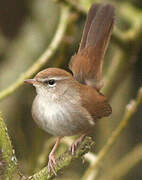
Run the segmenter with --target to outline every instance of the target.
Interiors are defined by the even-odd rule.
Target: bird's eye
[[[55,80],[53,79],[52,79],[48,81],[48,84],[51,85],[51,86],[55,84]]]
[[[54,87],[56,83],[54,79],[49,79],[51,80],[46,80],[43,82],[47,84],[51,87]]]

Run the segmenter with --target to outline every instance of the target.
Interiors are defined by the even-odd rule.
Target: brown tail
[[[84,28],[82,37],[79,49],[79,51],[83,49],[83,47],[84,49],[86,45],[86,41],[88,33],[90,29],[91,23],[92,25],[92,20],[93,20],[96,14],[98,9],[100,6],[100,4],[93,4],[90,9],[88,13],[86,22]]]
[[[102,70],[103,60],[104,55],[111,35],[114,22],[114,8],[113,6],[109,4],[103,5],[98,4],[94,4],[89,11],[85,26],[84,28],[83,35],[78,53],[74,56],[73,57],[70,63],[70,69],[71,69],[73,73],[75,78],[82,83],[87,84],[90,86],[94,87],[99,90],[101,87]]]

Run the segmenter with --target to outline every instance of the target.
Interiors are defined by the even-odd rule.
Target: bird
[[[57,175],[55,171],[56,160],[54,155],[57,148],[61,139],[65,136],[81,135],[75,140],[69,149],[73,156],[78,145],[84,138],[90,130],[94,127],[97,120],[103,117],[109,116],[112,112],[112,109],[108,101],[108,98],[100,92],[103,86],[102,77],[102,69],[104,56],[108,45],[114,24],[115,16],[115,8],[110,4],[98,4],[94,3],[91,7],[88,13],[82,36],[78,51],[75,55],[71,57],[69,64],[69,68],[72,73],[60,68],[48,68],[43,70],[36,74],[34,78],[25,80],[26,83],[33,85],[36,89],[36,96],[33,102],[32,109],[32,116],[35,121],[40,128],[54,136],[58,136],[55,144],[49,155],[48,167],[50,171]]]

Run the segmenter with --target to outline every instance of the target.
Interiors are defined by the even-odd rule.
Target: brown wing
[[[105,5],[95,5],[95,3],[89,11],[88,17],[85,25],[85,29],[83,33],[83,35],[78,53],[72,57],[69,66],[75,78],[80,82],[84,84],[86,84],[95,88],[99,90],[102,86],[101,83],[102,69],[103,59],[108,43],[112,30],[112,29],[114,22],[114,8],[113,6],[109,4]]]
[[[108,102],[107,98],[96,90],[88,86],[84,85],[83,86],[85,87],[81,88],[82,100],[82,105],[85,109],[89,110],[88,111],[92,116],[94,120],[107,116],[108,116],[112,113],[112,109]]]

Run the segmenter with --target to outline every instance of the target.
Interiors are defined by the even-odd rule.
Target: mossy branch
[[[37,173],[32,176],[28,177],[22,176],[22,175],[19,171],[17,163],[17,161],[14,150],[13,150],[10,139],[7,132],[7,128],[4,122],[1,113],[0,116],[0,158],[0,177],[2,177],[4,179],[8,180],[12,179],[12,176],[17,173],[21,175],[21,178],[25,179],[38,180],[46,180],[52,177],[54,177],[54,175],[51,171],[50,173],[47,167],[46,167],[41,170]],[[57,161],[57,166],[55,167],[55,171],[57,172],[61,169],[69,165],[73,160],[78,158],[82,156],[92,149],[92,147],[93,149],[95,144],[94,142],[90,137],[86,137],[82,143],[79,146],[75,152],[75,154],[73,157],[69,151],[65,152],[64,154],[57,158],[56,163]]]
[[[55,171],[57,172],[63,168],[69,165],[73,160],[83,156],[83,155],[89,151],[93,148],[95,143],[94,142],[90,137],[86,137],[84,140],[79,146],[75,152],[75,154],[73,157],[69,151],[66,152],[58,158],[57,157],[56,163],[57,161],[57,166],[55,167]],[[29,177],[30,180],[47,180],[51,178],[52,177],[54,177],[54,175],[51,171],[50,173],[47,167],[46,167],[44,168],[37,173],[32,176]]]
[[[10,139],[8,134],[6,125],[5,125],[1,112],[0,115],[0,179],[4,179],[8,180],[12,179],[13,174],[18,170],[17,162],[14,150],[13,150]]]
[[[56,138],[57,137],[52,137],[48,140],[47,140],[43,147],[41,152],[38,158],[37,157],[37,161],[34,171],[38,168],[39,169],[44,166],[47,160],[48,155],[50,150],[50,146],[51,147],[55,144]],[[85,154],[83,159],[89,163],[93,163],[96,159],[97,157],[91,152],[87,152],[89,153]],[[65,137],[61,140],[60,144],[67,145],[65,146],[70,147],[71,145],[74,141],[75,140],[71,137]]]
[[[131,101],[130,102],[126,107],[126,109],[123,117],[122,120],[118,126],[112,133],[111,137],[108,140],[106,144],[100,151],[97,157],[97,159],[94,163],[89,166],[84,175],[82,179],[82,180],[86,180],[90,179],[88,178],[94,170],[98,169],[97,168],[104,159],[107,154],[120,135],[122,131],[127,125],[132,116],[136,111],[138,107],[142,102],[142,86],[138,91],[136,99]]]
[[[7,128],[4,122],[1,113],[0,116],[0,158],[0,177],[2,177],[4,179],[8,180],[12,179],[12,176],[17,173],[18,174],[20,175],[22,179],[41,180],[46,180],[52,177],[54,177],[54,175],[51,171],[50,173],[47,167],[46,167],[41,170],[32,176],[28,177],[25,176],[20,173],[18,168],[17,161],[14,150],[12,147],[10,139],[7,132]],[[79,146],[75,152],[75,154],[73,157],[69,151],[65,152],[64,154],[57,158],[56,163],[57,161],[57,166],[55,167],[55,171],[57,172],[63,168],[69,165],[73,160],[78,158],[82,156],[92,149],[92,147],[93,149],[95,144],[94,142],[90,137],[86,137],[82,143]]]
[[[45,51],[39,58],[26,72],[22,73],[20,77],[11,85],[7,88],[1,91],[0,94],[0,101],[8,96],[14,92],[23,84],[24,80],[29,78],[38,71],[41,67],[47,63],[50,57],[54,54],[60,43],[64,35],[68,22],[70,13],[69,10],[69,8],[70,7],[62,5],[64,6],[61,6],[61,13],[58,27],[54,37],[49,46]]]

